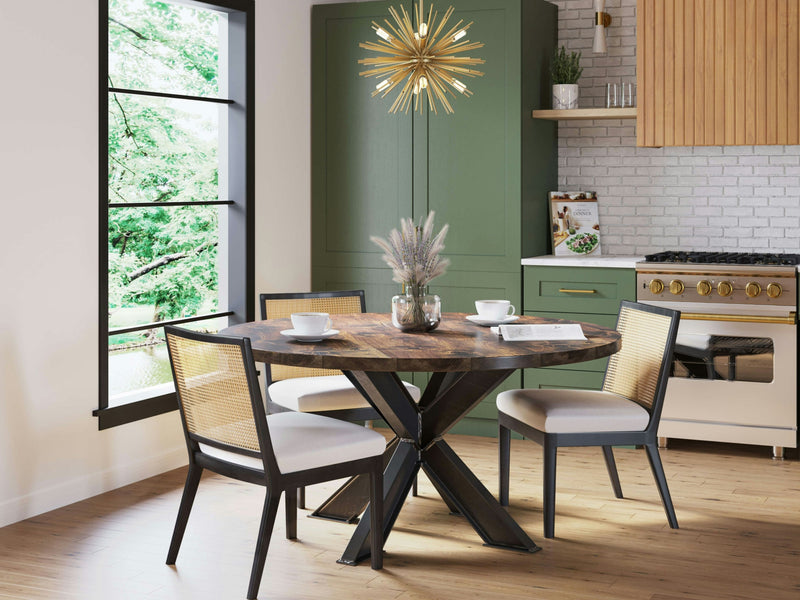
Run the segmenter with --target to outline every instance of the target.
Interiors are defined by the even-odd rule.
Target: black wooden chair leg
[[[383,474],[382,470],[370,473],[370,537],[371,568],[377,570],[382,569],[383,561],[384,530],[383,526],[384,518],[384,510],[383,501],[384,497]]]
[[[622,498],[623,495],[614,457],[612,447],[610,446],[602,446],[604,456],[607,469],[616,498]]]
[[[555,503],[556,481],[556,470],[557,446],[546,437],[543,445],[544,453],[544,470],[543,474],[544,486],[543,508],[544,530],[544,537],[551,540],[554,536]]]
[[[277,513],[279,501],[279,494],[275,494],[268,490],[266,495],[256,547],[254,559],[248,588],[247,597],[248,600],[255,600],[257,597],[265,564],[268,548]]]
[[[501,425],[499,425],[499,503],[503,506],[509,506],[510,465],[510,445],[511,433],[509,429]]]
[[[678,523],[672,502],[659,452],[656,444],[646,444],[645,446],[651,467],[668,520],[670,527],[674,529],[679,529]]]
[[[297,488],[290,488],[285,491],[285,510],[286,532],[286,539],[297,539]]]
[[[203,468],[194,464],[190,464],[175,525],[166,561],[166,564],[171,565],[175,564],[185,531],[189,516],[202,474]]]
[[[412,484],[412,497],[417,497],[418,495],[418,477],[415,477]]]
[[[305,486],[297,488],[297,502],[298,508],[302,509],[306,509],[305,494]]]

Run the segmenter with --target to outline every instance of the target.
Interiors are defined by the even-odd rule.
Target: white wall
[[[98,0],[38,0],[35,18],[26,2],[0,2],[0,55],[5,57],[0,100],[0,175],[3,210],[0,228],[0,502],[0,526],[112,489],[187,463],[177,412],[101,432],[90,412],[97,406],[98,298],[98,142]],[[310,0],[256,0],[257,72],[256,291],[307,289],[310,281],[309,120]]]
[[[598,192],[604,253],[633,255],[668,249],[783,252],[800,252],[800,146],[760,146],[637,148],[634,120],[605,121],[560,121],[559,126],[559,188],[567,190],[594,190]],[[612,25],[607,29],[609,50],[606,56],[592,54],[593,0],[552,0],[559,8],[559,42],[571,50],[582,51],[583,76],[580,81],[580,107],[600,107],[605,105],[604,86],[607,80],[636,80],[636,0],[606,0],[606,10],[612,15]]]

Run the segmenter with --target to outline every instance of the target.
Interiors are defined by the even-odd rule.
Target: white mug
[[[322,334],[329,330],[333,325],[328,313],[310,312],[302,312],[300,313],[292,313],[291,318],[292,324],[296,332],[303,335],[309,335]]]
[[[515,311],[515,307],[507,300],[479,300],[474,302],[479,317],[490,320],[499,321],[504,319],[509,316],[514,315]]]

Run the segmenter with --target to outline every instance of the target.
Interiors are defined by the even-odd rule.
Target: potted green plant
[[[551,72],[553,87],[553,109],[571,109],[578,108],[578,101],[579,89],[577,83],[583,71],[580,65],[581,52],[568,52],[563,45],[555,50],[551,67]]]

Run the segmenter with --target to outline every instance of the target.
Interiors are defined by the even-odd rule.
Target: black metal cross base
[[[400,439],[384,473],[384,540],[388,537],[418,472],[421,467],[451,509],[465,516],[487,546],[534,552],[540,549],[527,535],[442,438],[449,429],[512,373],[513,370],[434,373],[418,405],[413,401],[396,373],[353,371],[344,373],[377,410]],[[338,563],[354,565],[369,556],[370,512],[369,506]]]

